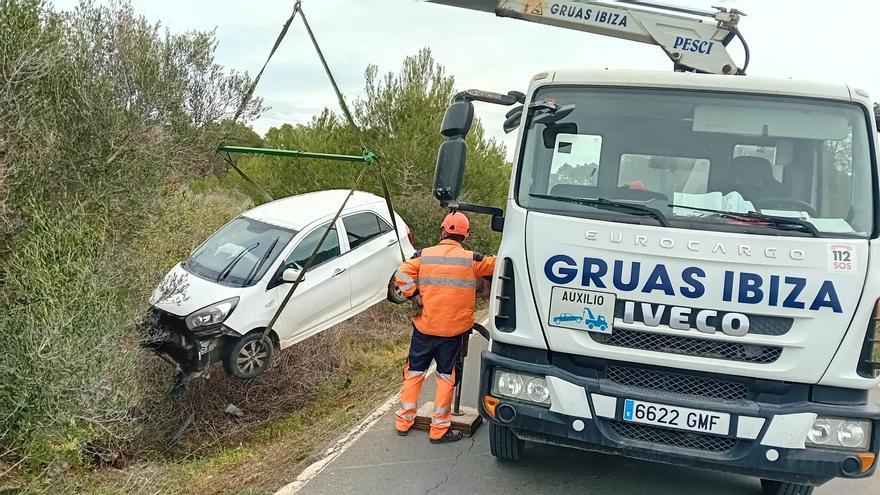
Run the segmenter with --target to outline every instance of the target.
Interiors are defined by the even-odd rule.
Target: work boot
[[[437,439],[432,439],[429,441],[433,444],[449,443],[458,441],[463,438],[463,434],[459,431],[449,429],[441,438]]]

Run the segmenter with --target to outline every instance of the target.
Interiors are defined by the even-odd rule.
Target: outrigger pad
[[[453,415],[451,429],[460,431],[467,437],[472,436],[477,430],[482,423],[482,419],[478,411],[474,408],[463,406],[460,407],[460,415]],[[429,431],[434,408],[433,401],[423,404],[418,410],[413,428],[418,430]]]

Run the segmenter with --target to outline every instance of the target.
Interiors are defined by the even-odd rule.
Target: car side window
[[[351,250],[363,244],[392,230],[391,226],[376,214],[368,212],[356,214],[343,218],[343,223],[345,227],[350,247]]]
[[[297,267],[303,267],[308,260],[321,238],[327,226],[327,223],[309,233],[294,249],[288,257],[283,266],[288,266],[292,263],[295,263]],[[338,234],[335,226],[330,232],[327,237],[316,256],[312,266],[316,266],[333,259],[341,254]]]

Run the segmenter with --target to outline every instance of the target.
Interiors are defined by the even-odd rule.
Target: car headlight
[[[856,450],[868,450],[870,446],[872,423],[867,420],[855,420],[835,418],[818,417],[814,422],[807,438],[807,445]]]
[[[237,305],[239,301],[239,297],[234,297],[229,299],[216,303],[196,311],[187,316],[185,320],[187,327],[191,330],[202,327],[221,323],[226,320]]]
[[[543,405],[550,405],[550,392],[545,377],[529,374],[500,369],[496,369],[494,374],[491,393],[496,396],[511,398]]]

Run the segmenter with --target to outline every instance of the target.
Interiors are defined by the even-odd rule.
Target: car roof
[[[312,223],[333,216],[338,210],[350,190],[332,190],[318,191],[284,198],[261,205],[245,212],[243,216],[271,224],[280,226],[298,231]],[[383,203],[384,199],[376,195],[362,191],[355,191],[347,203],[344,212],[348,212]]]

